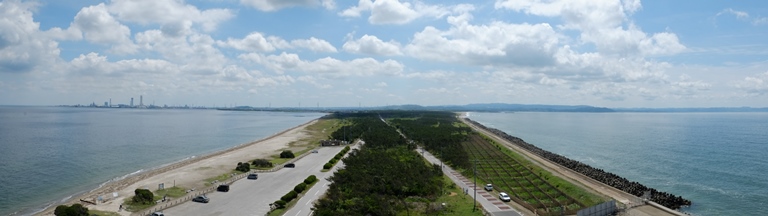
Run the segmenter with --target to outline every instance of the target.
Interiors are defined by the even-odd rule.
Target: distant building
[[[131,98],[130,103],[130,107],[133,107],[134,105],[134,98]]]

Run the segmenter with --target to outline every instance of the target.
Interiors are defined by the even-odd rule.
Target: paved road
[[[311,189],[302,196],[294,206],[283,214],[283,216],[307,216],[312,215],[312,208],[315,201],[325,194],[329,187],[330,183],[326,178],[332,176],[335,171],[344,167],[343,161],[339,161],[334,167],[331,171],[318,175],[316,175],[320,181],[314,185]],[[354,145],[350,147],[353,149],[360,148],[360,144]]]
[[[210,203],[187,202],[164,211],[165,215],[208,215],[212,216],[221,215],[262,216],[266,214],[270,209],[269,205],[290,191],[298,184],[304,180],[308,175],[316,175],[322,181],[317,184],[322,186],[324,180],[323,176],[328,173],[321,172],[322,166],[342,150],[343,147],[323,147],[319,149],[319,153],[313,153],[295,162],[297,168],[285,168],[275,172],[267,173],[259,173],[259,178],[255,180],[242,179],[233,183],[229,192],[213,192],[206,195],[210,198]],[[310,193],[315,193],[311,189]]]

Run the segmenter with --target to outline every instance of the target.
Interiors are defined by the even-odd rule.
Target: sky
[[[186,0],[30,1],[4,0],[0,4],[0,105],[48,105],[104,103],[125,104],[143,97],[145,105],[235,106],[274,107],[345,107],[411,104],[426,105],[459,105],[475,103],[498,103],[584,105],[619,108],[638,107],[768,107],[768,1],[523,0]]]

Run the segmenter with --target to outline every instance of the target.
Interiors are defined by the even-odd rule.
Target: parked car
[[[287,168],[295,168],[295,164],[291,163],[287,163],[289,164],[285,164],[284,167]]]
[[[161,212],[155,212],[150,215],[151,216],[163,216],[165,215]]]
[[[312,150],[311,153],[318,153],[318,150]]]
[[[487,191],[492,191],[493,189],[493,188],[492,184],[488,184],[483,188]]]
[[[507,202],[511,201],[511,200],[510,196],[506,193],[504,192],[500,192],[499,195],[499,199],[505,202]]]
[[[196,197],[191,200],[195,202],[207,203],[209,202],[209,198],[207,196],[203,195],[200,195]]]
[[[248,175],[247,178],[248,179],[258,179],[258,174],[254,173],[252,173]]]
[[[224,192],[228,192],[230,190],[230,186],[226,184],[222,184],[217,187],[217,191]]]

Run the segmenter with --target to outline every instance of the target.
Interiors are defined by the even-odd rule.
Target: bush
[[[269,160],[263,159],[256,159],[252,162],[252,166],[253,165],[257,167],[272,167],[273,165]]]
[[[276,207],[279,209],[285,208],[287,203],[286,201],[282,200],[278,200],[273,203],[278,206]]]
[[[293,152],[289,150],[285,150],[281,152],[280,157],[281,158],[295,158],[295,156]]]
[[[317,181],[317,177],[315,175],[311,175],[307,177],[304,181],[305,184],[307,185],[311,184],[316,181]],[[325,167],[324,165],[324,169],[326,169]]]
[[[284,202],[289,202],[298,196],[298,194],[294,191],[292,190],[282,197],[281,196],[281,200],[286,201]]]
[[[154,201],[154,195],[150,190],[146,189],[136,189],[135,191],[135,195],[132,200],[136,203],[145,204],[152,204]]]
[[[251,165],[247,163],[239,162],[237,162],[237,168],[234,169],[241,172],[246,172],[251,171]]]
[[[306,184],[302,182],[295,186],[293,191],[297,192],[295,193],[300,193],[304,191],[305,190],[307,185]]]
[[[59,216],[88,216],[88,209],[84,207],[80,204],[73,204],[72,206],[60,205],[55,208],[54,215]]]
[[[330,163],[326,163],[323,167],[323,169],[331,169],[333,165],[329,162]]]

